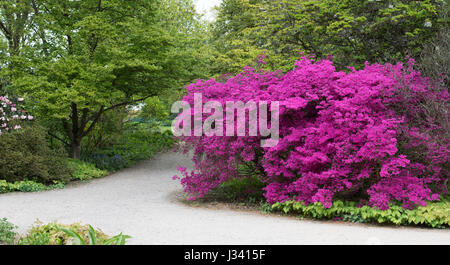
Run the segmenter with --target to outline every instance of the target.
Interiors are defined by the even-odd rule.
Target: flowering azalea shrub
[[[12,131],[21,129],[20,121],[25,120],[33,120],[34,117],[26,114],[24,110],[19,105],[25,100],[22,98],[17,98],[16,103],[11,99],[7,96],[0,96],[0,135],[4,133]]]
[[[450,96],[447,90],[432,86],[430,81],[414,69],[414,60],[407,65],[400,63],[393,65],[368,64],[361,70],[350,69],[348,73],[336,70],[331,60],[315,61],[309,58],[303,58],[295,64],[295,69],[285,74],[278,72],[267,72],[247,68],[241,73],[223,83],[212,80],[204,81],[200,80],[186,88],[188,93],[183,100],[194,105],[194,93],[202,93],[204,103],[213,100],[223,104],[230,101],[280,102],[280,141],[276,146],[263,148],[260,143],[261,137],[184,136],[180,139],[187,142],[186,153],[191,146],[194,150],[193,160],[195,167],[193,171],[180,167],[182,185],[192,199],[202,197],[222,183],[234,178],[246,177],[239,174],[239,164],[254,164],[254,173],[266,184],[264,190],[265,197],[270,204],[294,200],[309,204],[319,202],[327,208],[331,207],[334,200],[341,199],[361,200],[364,204],[381,209],[388,209],[390,203],[400,203],[407,209],[425,205],[427,201],[437,201],[447,192],[450,139],[445,136],[448,132],[448,104]],[[203,114],[203,120],[210,115]]]

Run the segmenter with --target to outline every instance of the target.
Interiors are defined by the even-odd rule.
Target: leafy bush
[[[84,181],[102,177],[107,175],[108,173],[107,171],[98,169],[95,165],[80,160],[74,159],[70,159],[69,162],[69,166],[72,170],[72,180],[79,180]]]
[[[319,202],[327,208],[331,207],[334,200],[364,199],[367,205],[387,210],[390,203],[399,202],[406,208],[412,209],[417,206],[425,206],[427,201],[436,201],[443,194],[448,194],[447,186],[449,174],[450,139],[445,137],[448,119],[441,118],[449,113],[448,104],[450,96],[447,90],[433,87],[428,79],[415,72],[413,59],[407,66],[400,63],[393,65],[367,64],[363,70],[337,71],[329,59],[316,62],[309,58],[303,58],[296,63],[296,68],[288,73],[258,71],[248,67],[241,73],[221,84],[213,80],[199,81],[187,87],[187,96],[183,99],[194,107],[194,94],[202,93],[204,103],[215,100],[225,106],[226,102],[249,101],[280,102],[280,140],[275,147],[261,147],[262,136],[253,137],[189,136],[180,138],[194,147],[194,171],[181,170],[181,183],[193,199],[201,197],[225,182],[239,177],[237,165],[253,161],[259,170],[259,178],[268,185],[264,188],[267,201],[272,204],[292,200],[303,201],[309,204]],[[436,113],[423,109],[426,102],[434,102],[443,109]],[[211,115],[203,114],[203,121]],[[225,121],[215,120],[216,124]]]
[[[398,225],[412,225],[427,226],[435,228],[450,228],[450,201],[448,197],[447,199],[440,202],[434,202],[424,207],[419,207],[412,210],[408,210],[398,205],[391,205],[388,210],[379,210],[371,208],[367,206],[363,206],[356,202],[352,202],[334,201],[330,208],[325,208],[322,204],[318,203],[307,205],[301,202],[292,201],[288,201],[281,203],[276,203],[272,205],[272,209],[283,212],[287,214],[294,214],[303,217],[307,217],[319,219],[339,220],[362,223],[384,223]]]
[[[89,244],[89,234],[93,232],[88,225],[83,226],[77,223],[68,225],[60,224],[55,222],[43,225],[41,222],[37,222],[37,224],[31,228],[26,236],[20,238],[18,242],[19,245],[68,245],[79,244],[78,239],[74,238],[70,235],[63,231],[61,228],[66,229],[78,234],[85,243]],[[100,230],[94,230],[96,239],[97,242],[102,243],[108,240],[110,238]]]
[[[90,225],[88,225],[89,230],[88,237],[88,242],[86,242],[86,239],[81,235],[75,231],[68,229],[64,228],[60,228],[63,232],[75,239],[77,244],[80,245],[125,245],[127,239],[131,238],[130,236],[126,235],[120,234],[108,239],[109,240],[103,240],[99,241],[98,238],[98,232],[94,230],[94,228]]]
[[[229,202],[239,202],[258,203],[264,200],[262,189],[265,185],[256,178],[235,178],[221,184],[215,189],[212,191],[211,195],[215,196],[217,199]]]
[[[1,220],[0,218],[0,245],[5,244],[9,245],[13,244],[15,239],[16,234],[17,233],[13,231],[17,228],[13,223],[8,222],[6,218],[2,218]]]
[[[60,189],[65,187],[65,184],[57,181],[50,185],[46,185],[32,181],[19,181],[11,183],[4,180],[0,180],[0,193],[19,192],[36,192],[55,189]]]
[[[24,128],[20,130],[5,134],[0,136],[0,145],[2,148],[0,152],[0,179],[10,182],[29,180],[45,184],[51,184],[55,181],[59,181],[64,182],[70,180],[70,171],[68,168],[63,151],[53,150],[50,148],[46,140],[46,133],[44,129],[37,125]]]

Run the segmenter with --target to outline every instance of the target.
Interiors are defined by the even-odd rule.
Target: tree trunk
[[[72,141],[71,145],[70,156],[75,159],[80,159],[81,155],[81,140],[75,139],[77,140]]]

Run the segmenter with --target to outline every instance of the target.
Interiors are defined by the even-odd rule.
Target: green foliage
[[[57,181],[53,181],[51,185],[47,185],[30,180],[18,181],[12,182],[8,182],[5,180],[0,180],[0,193],[19,192],[37,192],[50,190],[55,189],[61,189],[65,187],[65,182]],[[106,176],[109,172],[105,170],[101,170],[97,168],[93,164],[79,160],[75,159],[67,159],[67,166],[71,174],[70,180],[74,180],[85,181]]]
[[[263,194],[263,189],[266,185],[258,178],[259,172],[255,168],[254,164],[250,162],[245,163],[238,165],[239,178],[233,178],[221,184],[215,189],[210,193],[214,198],[221,201],[232,202],[240,202],[252,204],[256,204],[265,201]]]
[[[168,118],[169,114],[166,107],[163,103],[159,98],[160,97],[152,97],[144,101],[144,105],[140,111],[139,113],[139,117],[145,119],[149,119],[164,120]]]
[[[431,78],[439,83],[443,86],[448,88],[450,85],[450,78],[448,75],[450,72],[450,56],[447,55],[450,54],[450,27],[443,27],[439,32],[433,39],[433,40],[425,45],[422,51],[420,59],[420,72],[426,76]],[[450,7],[447,0],[438,16],[442,21],[449,21],[448,14]]]
[[[88,242],[88,244],[85,240],[82,235],[79,234],[75,231],[64,228],[60,228],[63,232],[75,239],[77,244],[80,245],[125,245],[127,239],[131,238],[130,236],[126,235],[124,235],[121,233],[107,240],[102,241],[98,241],[97,238],[97,234],[98,234],[91,225],[89,225]]]
[[[118,108],[105,113],[100,117],[99,122],[95,126],[91,132],[84,140],[82,143],[82,148],[83,152],[93,152],[97,149],[112,145],[119,141],[122,136],[124,128],[124,123],[127,118],[129,114],[126,108],[122,107],[123,108]]]
[[[9,245],[13,244],[15,239],[16,234],[17,233],[13,231],[18,227],[13,224],[9,222],[8,222],[6,218],[2,218],[1,220],[0,218],[0,245],[4,244]]]
[[[98,168],[103,170],[114,171],[131,166],[132,165],[139,161],[152,158],[157,153],[168,149],[173,146],[174,141],[171,132],[157,133],[159,132],[152,132],[148,130],[141,130],[126,130],[123,134],[119,142],[112,146],[100,149],[93,153],[83,155],[83,160],[92,163]]]
[[[157,82],[160,78],[167,51],[171,47],[168,37],[155,22],[156,10],[156,1],[126,1],[110,0],[99,3],[91,1],[65,1],[49,0],[40,6],[42,14],[46,19],[36,26],[45,31],[47,35],[43,36],[50,47],[35,46],[37,52],[42,52],[46,48],[52,49],[56,53],[42,53],[42,55],[33,67],[33,71],[26,71],[14,81],[21,91],[38,100],[36,111],[42,114],[41,117],[56,119],[69,119],[74,107],[81,117],[84,110],[94,115],[102,107],[106,108],[132,100],[133,96],[146,96],[157,92],[161,87],[161,83]]]
[[[274,211],[274,210],[270,204],[266,202],[264,204],[263,202],[260,206],[260,210],[264,213],[273,213]]]
[[[435,228],[450,228],[450,197],[440,202],[431,203],[427,206],[418,208],[411,210],[406,209],[398,205],[391,205],[388,210],[380,210],[372,208],[368,206],[358,207],[358,202],[351,202],[335,201],[330,209],[326,209],[322,204],[318,203],[309,205],[305,205],[301,202],[289,201],[282,203],[277,203],[272,205],[273,210],[281,211],[287,214],[294,214],[303,217],[308,217],[318,219],[330,219],[328,220],[341,219],[345,221],[364,223],[384,223],[398,225],[410,225],[427,226]]]
[[[407,56],[418,57],[424,44],[429,42],[439,30],[448,26],[448,22],[438,18],[438,13],[443,7],[445,1],[409,1],[399,0],[389,1],[327,0],[321,1],[309,0],[224,0],[219,9],[218,19],[213,26],[214,42],[218,52],[213,66],[215,74],[238,73],[244,65],[250,65],[257,55],[265,51],[269,57],[265,68],[273,70],[278,69],[288,71],[295,60],[299,59],[299,52],[314,54],[320,59],[332,54],[336,65],[342,69],[348,66],[360,67],[366,62],[390,62],[402,60]]]
[[[72,245],[76,244],[87,245],[101,245],[105,244],[110,245],[124,242],[129,236],[120,235],[113,237],[109,237],[100,230],[95,230],[89,225],[81,225],[78,223],[67,225],[55,223],[43,224],[39,222],[29,230],[27,235],[19,239],[18,245]]]
[[[131,238],[130,236],[121,234],[111,237],[102,232],[101,230],[95,229],[90,225],[82,225],[78,223],[67,225],[61,224],[54,222],[47,224],[37,221],[35,225],[31,228],[25,236],[21,236],[16,242],[17,233],[13,231],[18,227],[6,220],[8,219],[4,218],[0,220],[0,245],[3,244],[11,245],[15,244],[20,245],[125,245],[127,239]]]
[[[92,164],[80,160],[74,159],[69,159],[69,166],[72,170],[73,171],[72,176],[72,180],[76,180],[85,181],[106,176],[108,173],[108,171],[99,169]]]
[[[219,200],[229,202],[244,202],[253,204],[258,203],[264,200],[262,189],[265,185],[256,177],[252,177],[248,178],[234,178],[228,181],[221,184],[215,189],[210,194]]]
[[[161,0],[158,16],[165,31],[170,35],[173,46],[169,53],[168,61],[170,61],[167,71],[178,74],[177,84],[173,86],[179,89],[197,79],[204,79],[209,78],[209,70],[211,62],[212,48],[207,42],[209,34],[208,28],[208,24],[196,11],[195,5],[193,0]],[[175,90],[166,90],[161,93],[166,98],[171,98],[170,106],[173,100],[179,100],[179,98],[173,98],[178,96]]]
[[[20,26],[23,34],[29,42],[24,41],[16,45],[19,64],[14,64],[14,69],[5,69],[8,81],[21,96],[30,99],[30,112],[54,128],[51,135],[70,148],[70,153],[73,158],[79,158],[81,153],[81,144],[86,137],[91,134],[102,116],[113,110],[134,104],[146,98],[162,94],[177,94],[177,90],[199,76],[205,77],[202,65],[207,65],[203,59],[205,53],[201,52],[203,37],[200,29],[205,27],[195,13],[192,1],[170,1],[142,0],[124,1],[118,0],[96,1],[33,1],[33,5],[27,0],[28,4],[0,5],[0,22],[8,22],[12,28]],[[22,14],[28,19],[24,28],[22,21],[12,21],[11,17],[18,17]],[[1,64],[7,66],[12,65],[13,58],[6,56]],[[0,27],[0,30],[9,41],[9,28]]]
[[[243,0],[224,0],[220,6],[217,20],[212,26],[212,44],[215,48],[215,52],[213,56],[212,72],[215,74],[220,74],[237,73],[241,71],[243,66],[254,64],[254,60],[267,49],[266,45],[262,45],[262,39],[268,39],[260,34],[258,28],[258,24],[266,19],[263,10],[259,10],[262,0],[253,1]]]
[[[17,192],[37,192],[55,189],[61,189],[65,187],[65,184],[61,182],[54,182],[54,183],[50,185],[46,185],[32,181],[18,181],[11,183],[4,180],[0,180],[0,194],[2,193]]]
[[[63,182],[70,180],[70,169],[68,169],[64,156],[67,156],[63,151],[53,150],[50,148],[46,140],[46,131],[40,126],[35,125],[12,133],[5,134],[0,137],[0,145],[2,148],[0,152],[0,180],[4,180],[11,182],[30,180],[44,184],[52,184],[56,181]]]

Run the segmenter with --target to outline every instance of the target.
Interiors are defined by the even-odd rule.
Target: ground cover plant
[[[12,244],[14,241],[16,234],[16,232],[14,231],[17,227],[13,224],[9,222],[6,218],[2,218],[1,220],[0,218],[0,245],[5,244]]]
[[[335,200],[361,200],[363,204],[386,211],[391,203],[399,203],[407,209],[423,206],[430,201],[439,201],[448,191],[448,161],[449,155],[448,120],[444,117],[448,111],[449,94],[447,90],[434,84],[415,70],[413,59],[406,64],[367,64],[363,70],[336,71],[331,60],[317,60],[304,57],[296,63],[296,68],[288,73],[259,71],[249,68],[224,83],[213,80],[199,81],[187,87],[187,96],[183,99],[193,105],[194,93],[202,93],[204,103],[212,99],[223,104],[227,101],[279,101],[281,105],[280,114],[280,142],[276,147],[264,148],[260,146],[260,137],[181,137],[195,149],[194,159],[195,168],[191,173],[181,167],[181,183],[192,199],[199,198],[228,180],[239,177],[238,170],[239,165],[253,164],[255,174],[265,183],[265,197],[270,204],[292,200],[310,204],[318,202],[329,209]]]
[[[127,240],[132,237],[121,233],[115,236],[108,236],[99,229],[95,229],[90,225],[82,225],[78,223],[70,224],[61,224],[56,222],[52,222],[47,224],[37,221],[31,229],[24,235],[20,235],[14,231],[19,227],[7,221],[5,217],[0,220],[0,244],[11,245],[125,245]]]
[[[325,220],[344,221],[359,223],[373,223],[399,225],[404,225],[428,227],[446,229],[450,228],[450,200],[448,197],[440,202],[433,202],[428,205],[411,210],[406,209],[400,205],[390,205],[389,210],[384,210],[374,209],[368,206],[361,206],[358,202],[340,201],[334,201],[330,208],[325,208],[322,204],[318,203],[307,205],[300,202],[292,201],[287,201],[283,203],[276,203],[272,205],[270,211],[275,211],[297,216],[301,218],[312,218]]]
[[[36,192],[56,189],[60,189],[65,187],[65,183],[61,182],[55,182],[54,184],[48,185],[47,185],[33,181],[27,180],[29,181],[24,181],[8,182],[4,180],[0,180],[0,193],[19,192]]]
[[[109,174],[109,172],[105,170],[102,170],[98,168],[93,164],[79,160],[73,159],[69,159],[68,164],[69,162],[69,167],[71,167],[73,172],[72,175],[71,179],[74,180],[86,181],[89,180],[103,177]]]

